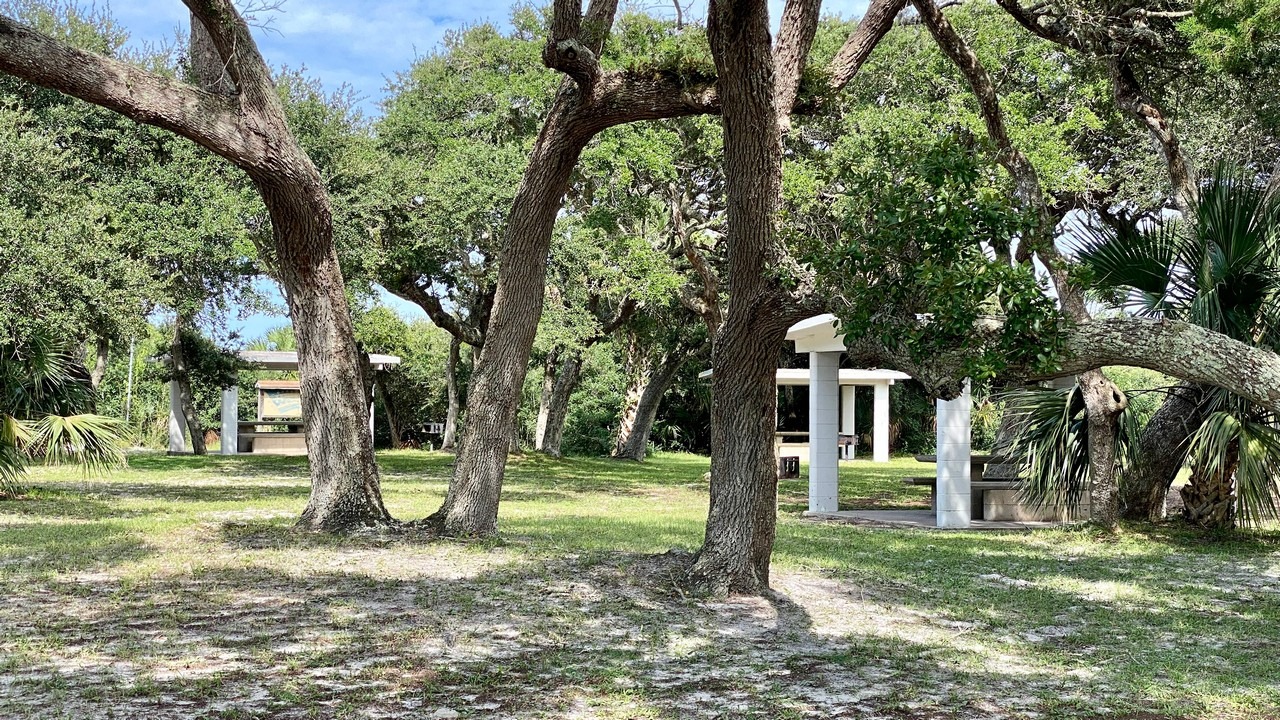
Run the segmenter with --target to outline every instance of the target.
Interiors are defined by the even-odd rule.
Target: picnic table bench
[[[970,480],[971,498],[970,502],[971,518],[976,519],[982,519],[985,511],[985,492],[989,490],[1014,490],[1018,488],[1018,480],[978,480]],[[905,484],[915,486],[928,486],[930,490],[931,509],[936,510],[937,496],[937,477],[909,477],[902,480]]]

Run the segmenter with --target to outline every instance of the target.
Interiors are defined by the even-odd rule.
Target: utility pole
[[[136,341],[134,338],[131,338],[130,345],[129,360],[124,418],[126,424],[129,422],[131,410],[132,392],[134,377],[134,372]]]

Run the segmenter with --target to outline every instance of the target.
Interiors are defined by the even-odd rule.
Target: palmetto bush
[[[21,482],[30,461],[82,463],[88,470],[100,470],[125,463],[120,445],[123,427],[118,420],[92,413],[93,395],[83,368],[68,348],[41,334],[22,341],[0,342],[0,497],[12,497],[22,492]]]
[[[1168,219],[1145,226],[1091,226],[1081,229],[1083,240],[1077,254],[1097,295],[1117,308],[1137,315],[1191,322],[1243,342],[1274,351],[1280,348],[1280,200],[1275,188],[1262,186],[1248,173],[1219,168],[1201,186],[1201,193],[1193,207],[1194,219]],[[1280,419],[1272,412],[1222,389],[1207,393],[1202,422],[1190,439],[1187,453],[1192,477],[1182,492],[1185,516],[1196,524],[1218,528],[1234,527],[1237,522],[1253,525],[1280,518]],[[1088,483],[1087,429],[1078,393],[1045,391],[1024,392],[1009,398],[1026,419],[1014,443],[1015,454],[1022,460],[1028,478],[1027,493],[1029,497],[1079,499]],[[1136,422],[1121,422],[1119,449],[1131,448]],[[1134,461],[1126,453],[1120,464]]]

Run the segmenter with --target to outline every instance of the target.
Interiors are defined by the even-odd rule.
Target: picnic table
[[[1017,480],[1008,479],[984,480],[983,475],[986,466],[997,459],[991,455],[973,454],[971,458],[970,488],[971,496],[971,519],[982,519],[984,515],[984,495],[987,490],[1009,490],[1018,488]],[[926,485],[930,487],[931,508],[936,509],[937,495],[937,480],[936,475],[932,477],[912,477],[903,479],[905,484],[920,486]],[[914,455],[917,462],[937,464],[936,455]]]

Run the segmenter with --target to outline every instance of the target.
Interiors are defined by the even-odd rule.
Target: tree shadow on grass
[[[296,476],[306,480],[309,470],[309,464],[306,456],[252,455],[176,455],[172,456],[156,452],[130,454],[128,461],[130,468],[135,471],[150,473],[179,473],[183,472],[197,476],[203,474],[218,476],[229,474],[244,477],[275,476]]]
[[[156,550],[141,534],[119,523],[111,521],[97,521],[53,524],[34,521],[0,524],[0,578],[34,570],[49,572],[67,572],[95,568],[111,567],[141,560],[155,554]]]
[[[309,485],[305,483],[267,483],[255,484],[230,482],[238,478],[228,478],[228,482],[188,483],[112,480],[99,480],[76,487],[69,487],[65,485],[35,486],[39,493],[30,501],[13,506],[31,514],[55,516],[63,514],[90,513],[85,517],[100,517],[92,513],[103,512],[102,516],[135,517],[165,511],[160,508],[122,508],[110,501],[122,499],[144,500],[149,499],[178,503],[267,502],[284,499],[305,501],[309,493]],[[0,511],[7,509],[9,505],[0,503]]]
[[[590,553],[548,560],[451,567],[435,556],[412,577],[373,577],[364,571],[373,560],[395,559],[396,547],[351,555],[343,569],[333,569],[326,553],[268,566],[268,555],[245,556],[246,563],[124,584],[106,578],[91,586],[55,581],[14,591],[0,603],[9,682],[0,693],[0,714],[13,718],[53,716],[96,717],[106,708],[123,717],[324,717],[368,714],[397,717],[431,717],[446,708],[465,718],[558,717],[568,714],[658,718],[793,717],[812,715],[831,717],[957,718],[1040,707],[1042,696],[1026,688],[1026,668],[974,670],[946,643],[901,638],[863,622],[841,635],[814,621],[814,595],[700,601],[683,595],[676,584],[690,562],[689,554]],[[1098,718],[1097,697],[1074,708],[1055,703],[1056,718]],[[1060,693],[1079,681],[1045,675],[1045,688]],[[833,585],[821,589],[847,601],[859,589]],[[22,610],[41,596],[42,617]],[[1000,699],[996,686],[1015,696]]]
[[[73,492],[64,487],[47,487],[32,485],[23,496],[0,501],[0,515],[14,515],[22,517],[60,519],[68,518],[97,520],[102,519],[139,517],[150,513],[147,509],[125,508],[104,500],[86,496],[83,492]]]

